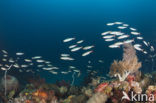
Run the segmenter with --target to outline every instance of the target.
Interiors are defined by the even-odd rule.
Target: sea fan
[[[131,44],[126,44],[123,46],[123,50],[124,52],[122,61],[117,61],[115,60],[112,64],[110,68],[110,76],[116,76],[114,77],[118,76],[120,80],[120,81],[124,81],[126,78],[130,73],[134,73],[134,72],[138,71],[138,70],[141,66],[141,62],[138,62],[138,58],[137,58],[135,49],[134,48]]]

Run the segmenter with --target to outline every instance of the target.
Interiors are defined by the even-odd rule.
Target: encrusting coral
[[[129,74],[133,74],[133,73],[138,71],[138,70],[141,66],[141,62],[138,62],[138,58],[137,58],[135,49],[134,48],[131,44],[124,44],[123,47],[123,51],[124,51],[123,55],[123,59],[120,61],[115,60],[111,65],[110,70],[110,76],[116,76],[114,77],[118,76],[120,80],[120,81],[124,81]]]

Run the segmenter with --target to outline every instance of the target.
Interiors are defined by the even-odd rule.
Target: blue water
[[[151,41],[154,45],[156,42],[156,5],[156,0],[1,0],[0,3],[0,49],[6,49],[11,55],[17,51],[23,51],[29,57],[37,55],[41,55],[47,60],[52,61],[53,64],[60,67],[63,70],[65,70],[67,65],[78,65],[81,71],[85,71],[85,68],[83,68],[83,64],[87,62],[81,58],[77,57],[78,62],[68,63],[63,62],[59,59],[60,53],[67,52],[67,45],[63,44],[62,41],[64,38],[73,36],[79,39],[84,39],[89,44],[94,44],[96,48],[93,55],[87,59],[95,60],[102,59],[106,62],[102,65],[94,64],[96,66],[95,70],[99,71],[101,75],[107,74],[109,71],[109,67],[111,63],[114,59],[121,59],[122,54],[122,50],[113,50],[108,48],[106,43],[101,39],[100,34],[106,30],[106,23],[111,22],[118,21],[122,21],[138,29],[138,31],[142,33],[144,38],[148,41]],[[52,80],[50,77],[54,79],[59,78],[49,74],[48,80]],[[71,77],[71,74],[67,77],[61,77],[61,79]],[[149,71],[146,68],[145,71]]]

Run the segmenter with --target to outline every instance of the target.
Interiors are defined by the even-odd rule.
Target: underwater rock
[[[9,75],[7,75],[6,78],[6,92],[8,93],[13,90],[17,91],[18,87],[19,87],[19,83],[16,77]],[[5,89],[5,80],[3,77],[0,83],[0,85],[1,89]]]
[[[91,97],[93,94],[93,90],[90,88],[83,87],[81,90],[81,92],[87,96],[87,97]]]
[[[96,78],[91,78],[91,83],[89,83],[89,87],[90,86],[96,87],[100,82],[100,78],[98,77]]]
[[[151,75],[145,74],[141,81],[139,82],[140,86],[142,89],[146,89],[150,84],[152,80]]]
[[[125,81],[123,81],[122,83],[121,81],[119,88],[120,90],[124,90],[125,92],[129,92],[131,88],[129,82]]]
[[[122,90],[118,89],[114,89],[113,91],[113,95],[108,99],[108,103],[129,103],[129,101],[127,100],[122,100],[121,102],[121,99],[123,96]]]
[[[73,98],[72,98],[70,103],[86,103],[87,99],[88,98],[84,95],[79,95],[77,96]]]
[[[156,101],[156,86],[155,85],[149,85],[148,88],[147,88],[146,93],[148,95],[149,98],[152,93],[154,95],[154,101]],[[154,103],[155,103],[155,102]]]
[[[62,86],[59,88],[59,92],[61,95],[65,95],[67,93],[68,89],[67,87],[63,86]]]
[[[45,79],[40,78],[42,77],[37,76],[36,78],[34,77],[29,79],[28,82],[34,85],[35,88],[39,88],[39,86],[41,86],[45,84]]]
[[[130,84],[133,89],[134,92],[138,94],[141,94],[142,92],[142,88],[141,88],[139,83],[134,81],[132,82],[130,83],[132,84]]]
[[[74,86],[71,86],[68,92],[69,95],[79,95],[80,91],[81,92],[78,87]]]
[[[106,94],[98,92],[99,93],[94,94],[87,102],[88,103],[106,103],[106,102],[108,98],[108,96]]]

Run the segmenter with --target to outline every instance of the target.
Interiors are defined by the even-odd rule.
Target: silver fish
[[[129,35],[121,35],[123,36],[119,36],[118,39],[124,39],[129,37]]]
[[[64,60],[73,61],[74,59],[75,58],[67,57],[61,57],[60,59]]]
[[[120,29],[124,29],[128,27],[120,26],[116,28]]]
[[[5,54],[7,54],[9,53],[5,50],[3,50],[1,51]]]
[[[108,46],[110,47],[108,48],[119,48],[120,46],[113,44]]]
[[[16,55],[20,56],[25,54],[21,52],[18,52],[17,51]]]
[[[77,44],[83,43],[85,41],[83,40],[79,40],[81,41],[77,41]]]
[[[83,47],[78,47],[71,49],[71,52],[75,52],[81,49]]]
[[[110,36],[105,36],[102,38],[106,39],[109,39],[116,36],[112,35],[108,35]]]
[[[87,46],[83,47],[83,50],[88,50],[94,47],[94,45],[90,45],[92,46]]]
[[[116,23],[109,23],[105,24],[108,26],[112,26]]]
[[[131,32],[131,34],[136,35],[140,35],[140,33],[138,32]]]
[[[101,35],[106,35],[110,33],[110,31],[106,31],[106,32],[101,33]]]
[[[136,31],[136,29],[131,27],[130,30],[135,31]]]
[[[73,40],[75,40],[75,38],[67,38],[62,41],[64,42],[69,42]]]
[[[115,39],[105,39],[105,41],[113,41]]]
[[[82,56],[86,56],[92,53],[94,51],[88,51],[84,53],[83,52]]]
[[[75,48],[77,45],[72,45],[68,47],[70,48],[69,49]]]

